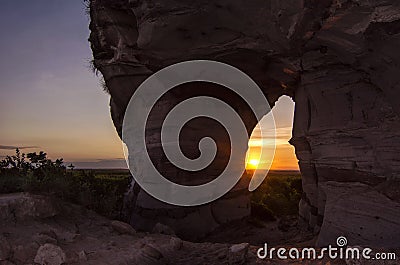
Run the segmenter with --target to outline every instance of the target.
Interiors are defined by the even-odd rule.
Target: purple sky
[[[99,79],[91,73],[88,67],[91,53],[88,41],[89,32],[88,28],[89,20],[85,13],[85,7],[82,0],[36,0],[32,1],[12,0],[2,0],[0,12],[0,31],[2,37],[0,43],[1,58],[0,63],[0,125],[0,157],[14,152],[5,146],[37,146],[23,151],[28,152],[43,149],[53,158],[62,157],[68,161],[93,161],[123,158],[122,148],[111,122],[108,105],[109,98],[99,86]]]

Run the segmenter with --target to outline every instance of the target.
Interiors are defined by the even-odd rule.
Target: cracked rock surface
[[[51,197],[35,195],[24,193],[1,195],[0,200],[3,209],[0,213],[0,264],[11,265],[41,264],[46,265],[76,264],[89,265],[147,265],[226,264],[269,264],[270,260],[265,262],[256,259],[257,246],[251,246],[247,243],[238,244],[224,243],[194,243],[183,240],[175,236],[156,233],[151,233],[134,232],[123,223],[119,221],[112,221],[82,207],[57,200]],[[17,211],[13,220],[8,219],[8,215],[18,208],[25,208],[34,214],[27,215],[21,211]],[[55,207],[31,208],[30,206],[39,204],[43,206],[44,202]],[[285,261],[276,261],[272,264],[289,264]],[[264,240],[268,240],[267,234]],[[30,204],[21,203],[23,201]]]

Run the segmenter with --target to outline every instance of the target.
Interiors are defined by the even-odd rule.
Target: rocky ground
[[[172,235],[169,228],[159,224],[153,233],[144,233],[136,232],[131,226],[119,221],[111,221],[79,206],[66,203],[44,196],[21,193],[0,196],[0,265],[39,264],[57,265],[64,264],[113,264],[117,265],[130,264],[146,265],[169,264],[314,264],[347,264],[343,261],[330,261],[326,260],[317,262],[305,261],[286,261],[258,260],[255,254],[258,248],[247,243],[236,244],[230,243],[195,243],[184,241]],[[245,226],[239,229],[238,224],[232,224],[207,239],[215,241],[222,241],[223,236],[227,238],[226,242],[233,242],[237,243],[243,240],[254,240],[254,235],[268,237],[273,234],[276,240],[280,239],[270,226],[259,227],[259,234]],[[299,234],[295,235],[289,224],[288,236],[298,240],[302,237]]]

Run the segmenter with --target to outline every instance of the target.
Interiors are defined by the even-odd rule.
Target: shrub
[[[20,176],[17,171],[11,170],[2,170],[0,173],[0,193],[5,193],[22,192],[23,190],[23,185],[25,180],[24,177]]]
[[[0,193],[4,193],[19,192],[23,191],[23,187],[26,175],[31,168],[30,163],[26,161],[25,154],[21,154],[19,149],[16,149],[16,154],[12,156],[7,156],[4,160],[0,161]]]
[[[43,152],[36,153],[22,154],[17,148],[15,156],[7,156],[4,160],[0,161],[0,193],[24,192],[52,195],[67,201],[82,205],[103,215],[112,218],[120,218],[124,195],[131,181],[131,177],[127,175],[116,177],[97,177],[93,171],[75,170],[67,170],[61,158],[54,161],[47,158],[47,154]]]
[[[124,195],[130,185],[131,179],[129,175],[118,178],[105,178],[96,176],[95,172],[91,170],[87,171],[83,170],[78,170],[73,173],[70,188],[72,191],[70,194],[69,200],[94,210],[100,214],[112,218],[120,219],[123,203]]]
[[[300,174],[291,176],[283,176],[279,174],[270,173],[262,185],[253,193],[251,201],[252,205],[252,213],[257,217],[263,218],[263,216],[271,214],[276,217],[280,217],[298,214],[298,204],[300,200],[302,192],[302,183]]]

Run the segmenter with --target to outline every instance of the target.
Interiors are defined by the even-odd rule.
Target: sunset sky
[[[294,147],[287,142],[290,140],[292,132],[293,117],[294,111],[294,103],[288,96],[282,96],[276,103],[276,104],[272,110],[274,116],[276,129],[275,141],[276,147],[274,160],[270,169],[279,170],[298,170],[298,163],[294,153]],[[247,156],[247,168],[251,169],[257,167],[262,167],[262,162],[258,161],[261,146],[268,148],[271,144],[271,140],[268,136],[270,129],[267,123],[268,119],[264,118],[253,131],[249,144],[249,150]],[[262,138],[260,129],[262,127],[268,137]]]
[[[2,0],[0,12],[0,31],[2,37],[0,43],[1,58],[0,63],[0,160],[6,155],[13,154],[15,147],[21,147],[26,152],[45,150],[52,159],[63,157],[65,161],[72,162],[79,167],[90,168],[120,168],[125,166],[121,142],[118,137],[112,124],[108,107],[109,97],[99,85],[99,79],[88,69],[91,53],[88,41],[89,32],[88,27],[89,21],[85,13],[85,8],[82,0],[37,0],[33,1],[19,0]],[[298,169],[293,149],[287,142],[290,139],[294,104],[289,97],[282,97],[273,110],[278,130],[276,158],[273,164],[273,169]],[[252,150],[257,153],[258,129],[253,133]]]

